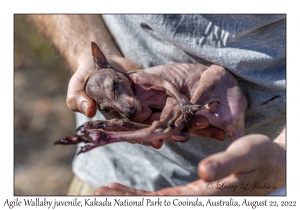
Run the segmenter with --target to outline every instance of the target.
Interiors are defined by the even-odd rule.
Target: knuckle
[[[76,101],[76,96],[74,95],[68,95],[66,99],[66,103],[69,109],[73,111],[78,111],[76,103],[77,99]]]

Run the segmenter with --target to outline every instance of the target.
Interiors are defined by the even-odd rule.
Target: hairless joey
[[[96,43],[92,42],[91,46],[93,59],[96,69],[87,75],[84,88],[87,95],[94,100],[101,112],[113,112],[118,113],[118,117],[110,120],[99,120],[87,122],[77,128],[81,133],[58,140],[53,144],[60,144],[67,145],[71,144],[86,143],[77,154],[86,152],[96,147],[115,142],[124,142],[137,143],[158,148],[162,146],[162,140],[181,142],[186,142],[190,137],[189,129],[197,129],[197,123],[193,123],[193,128],[191,128],[189,123],[195,115],[202,115],[209,119],[209,124],[221,129],[230,136],[232,141],[244,135],[244,118],[247,105],[247,100],[236,80],[230,72],[221,66],[213,64],[209,66],[200,64],[183,64],[183,63],[163,65],[129,72],[122,72],[112,67],[108,62],[105,56],[99,48]],[[149,124],[145,123],[154,112],[161,112],[159,119]]]

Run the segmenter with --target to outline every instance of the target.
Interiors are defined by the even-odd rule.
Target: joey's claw
[[[185,121],[186,123],[187,121],[186,116],[187,115],[183,114],[183,118]]]
[[[81,149],[77,152],[76,156],[82,153],[84,153],[82,150],[83,147],[81,147]]]
[[[76,155],[78,155],[82,153],[84,153],[98,146],[93,144],[89,144],[87,145],[86,145],[82,147],[81,148],[77,153]]]
[[[77,132],[82,128],[84,127],[84,124],[80,125],[80,126],[76,128],[75,132]]]
[[[87,122],[79,126],[76,130],[76,132],[77,132],[83,128],[99,129],[104,129],[105,127],[105,122],[101,120],[95,120],[97,121],[93,121]]]

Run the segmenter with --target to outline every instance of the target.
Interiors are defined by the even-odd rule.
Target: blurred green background
[[[71,170],[72,160],[75,154],[76,146],[54,146],[53,142],[63,136],[70,135],[75,133],[75,117],[73,112],[68,109],[65,102],[68,82],[71,76],[71,72],[65,62],[36,29],[29,19],[27,15],[14,15],[14,195],[64,195],[66,194],[73,175]]]

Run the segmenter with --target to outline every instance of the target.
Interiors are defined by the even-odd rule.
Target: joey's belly
[[[137,98],[140,102],[142,105],[146,105],[146,106],[160,110],[162,110],[164,107],[165,106],[168,95],[165,94],[165,93],[157,91],[151,91],[151,93],[146,93],[142,94],[138,97]]]

